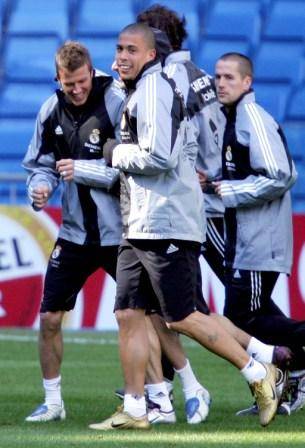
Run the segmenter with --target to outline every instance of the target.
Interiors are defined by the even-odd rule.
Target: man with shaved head
[[[191,337],[202,345],[235,365],[250,385],[259,404],[261,425],[268,425],[275,415],[278,401],[275,392],[277,372],[273,365],[260,363],[251,358],[241,346],[218,322],[212,319],[202,296],[200,267],[198,261],[201,244],[204,240],[203,201],[201,189],[187,146],[191,138],[183,99],[173,82],[163,72],[152,43],[154,39],[152,31],[145,24],[133,24],[123,30],[118,39],[116,61],[120,77],[126,86],[128,93],[121,123],[121,144],[112,139],[106,142],[103,149],[104,158],[121,173],[121,207],[123,226],[123,240],[119,249],[117,269],[117,288],[115,311],[119,327],[120,356],[125,382],[124,405],[115,414],[101,423],[90,425],[92,429],[106,430],[127,429],[148,429],[150,425],[148,421],[144,391],[145,375],[149,352],[145,313],[157,300],[168,327]]]

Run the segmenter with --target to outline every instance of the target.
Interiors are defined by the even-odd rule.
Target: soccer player
[[[66,414],[61,392],[61,378],[60,371],[63,355],[63,346],[61,325],[65,312],[74,308],[77,295],[88,277],[100,267],[114,278],[116,274],[117,251],[122,232],[119,202],[116,185],[119,174],[118,170],[106,166],[103,156],[103,145],[108,138],[119,137],[119,126],[124,100],[124,95],[111,76],[94,70],[88,50],[78,42],[69,41],[57,50],[55,61],[57,77],[60,87],[42,106],[37,117],[35,131],[23,163],[29,174],[27,181],[28,194],[33,208],[38,211],[44,208],[50,197],[59,184],[63,184],[62,209],[62,221],[58,237],[48,263],[40,312],[39,351],[45,397],[44,403],[26,418],[26,422],[42,422],[65,419]]]
[[[225,243],[226,287],[224,314],[238,326],[266,343],[288,345],[294,354],[291,367],[291,380],[294,384],[290,405],[291,412],[300,409],[305,403],[305,357],[303,349],[305,342],[305,322],[287,318],[272,300],[271,295],[280,272],[290,274],[292,259],[292,218],[290,194],[289,190],[295,181],[296,174],[282,130],[273,118],[261,107],[256,103],[252,88],[253,72],[252,62],[247,56],[236,53],[227,53],[220,57],[216,64],[215,79],[218,100],[223,105],[224,131],[222,151],[222,180],[213,183],[226,208],[225,216],[226,239]]]
[[[202,297],[199,302],[198,278],[200,274],[198,259],[201,243],[204,239],[203,206],[202,194],[194,168],[190,161],[186,143],[189,137],[184,105],[180,94],[164,73],[156,57],[154,34],[148,26],[141,24],[131,24],[120,33],[117,47],[116,60],[120,76],[129,91],[121,123],[122,144],[112,140],[104,145],[104,156],[112,166],[121,170],[121,207],[123,222],[123,240],[119,250],[117,274],[117,290],[115,308],[119,329],[120,354],[125,383],[124,407],[102,423],[91,425],[93,429],[149,429],[144,392],[144,382],[149,349],[144,310],[151,305],[148,301],[149,292],[153,289],[159,301],[164,318],[171,329],[188,335],[210,350],[228,360],[239,369],[250,385],[259,404],[261,424],[265,426],[270,423],[276,411],[278,400],[275,393],[276,369],[272,364],[262,364],[252,359],[234,339],[214,320],[209,316],[209,311]]]

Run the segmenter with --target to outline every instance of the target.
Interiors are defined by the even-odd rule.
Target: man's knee
[[[40,332],[43,334],[54,334],[58,333],[61,329],[61,325],[64,312],[60,311],[54,312],[48,312],[50,311],[43,313],[40,314]]]
[[[145,318],[145,314],[144,310],[140,309],[133,309],[129,308],[127,309],[119,309],[115,311],[115,314],[117,322],[120,328],[130,327],[131,326],[135,324],[139,321]]]

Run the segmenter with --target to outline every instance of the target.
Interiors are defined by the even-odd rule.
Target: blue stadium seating
[[[41,36],[38,41],[35,36],[8,35],[6,47],[4,54],[4,67],[6,76],[8,81],[13,81],[52,82],[55,75],[54,57],[56,51],[59,46],[60,42],[57,37],[47,36]]]
[[[116,46],[117,42],[117,38],[113,37],[95,37],[80,35],[75,37],[84,44],[89,50],[92,57],[94,67],[101,70],[113,75],[113,72],[111,72],[111,66],[115,58]]]
[[[63,0],[41,1],[33,0],[16,0],[10,18],[8,31],[12,33],[19,33],[23,34],[28,32],[40,35],[50,34],[59,36],[62,39],[66,39],[69,33],[69,0]]]
[[[287,114],[286,118],[292,120],[305,120],[305,84],[303,84],[294,91],[291,96],[288,107]]]
[[[220,36],[223,38],[239,37],[256,44],[259,38],[261,26],[261,20],[260,13],[261,5],[258,0],[247,0],[246,2],[243,0],[216,0],[212,3],[211,8],[206,20],[204,34],[210,37]]]
[[[11,83],[7,83],[4,87],[0,94],[0,118],[35,118],[44,100],[54,93],[54,88],[48,84],[33,84]]]
[[[305,191],[304,187],[305,173],[305,168],[304,163],[303,163],[296,161],[296,169],[298,173],[298,178],[291,191],[294,209],[296,211],[302,211],[304,214],[305,208]]]
[[[50,2],[39,0],[0,0],[0,31],[2,30],[0,44],[0,174],[5,169],[21,173],[20,162],[33,131],[35,117],[43,101],[54,92],[54,55],[58,47],[65,38],[75,38],[83,42],[90,49],[95,67],[109,73],[114,57],[118,32],[129,23],[135,21],[136,14],[159,0],[54,0]],[[194,61],[209,73],[213,74],[216,60],[223,53],[233,51],[244,53],[253,58],[255,72],[255,89],[258,102],[283,124],[291,153],[298,166],[299,178],[292,192],[294,210],[305,212],[305,153],[304,149],[305,129],[305,0],[163,0],[159,2],[186,17],[189,38],[185,43],[192,51]],[[24,182],[16,182],[12,196],[17,204],[25,200]],[[11,191],[0,178],[0,203]],[[58,194],[54,199],[54,203],[58,203]]]
[[[296,39],[298,38],[303,39],[305,38],[305,9],[304,0],[275,0],[271,6],[269,14],[267,15],[264,33],[264,36],[281,39],[285,38]]]
[[[242,53],[248,55],[250,50],[249,41],[242,39],[212,39],[205,37],[200,45],[200,48],[195,58],[195,62],[208,73],[213,75],[215,71],[215,63],[218,58],[225,53],[230,51]]]
[[[276,40],[271,41],[262,41],[255,54],[254,59],[255,78],[258,80],[265,80],[284,81],[294,83],[298,83],[302,78],[304,71],[302,57],[304,50],[302,43]]]
[[[117,38],[117,34],[127,25],[135,21],[135,17],[134,10],[132,1],[124,0],[103,0],[102,2],[99,0],[81,0],[77,23],[75,30],[76,34],[80,35],[82,34],[96,36],[96,35],[103,36],[111,35]]]
[[[8,119],[2,118],[0,121],[0,159],[22,159],[34,131],[34,119]]]
[[[290,88],[289,83],[267,83],[255,81],[254,84],[254,89],[256,96],[257,102],[263,107],[274,117],[276,121],[281,122],[284,120]]]
[[[303,161],[305,167],[305,129],[304,122],[300,121],[287,121],[283,123],[283,129],[285,133],[287,140],[289,149],[293,159],[296,161],[301,162]],[[304,190],[305,192],[305,187]]]

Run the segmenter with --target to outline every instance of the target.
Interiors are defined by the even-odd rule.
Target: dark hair
[[[90,71],[93,69],[91,57],[89,52],[87,48],[79,42],[75,41],[66,41],[57,51],[55,57],[56,73],[58,73],[61,68],[72,72],[76,70],[86,64],[87,64]]]
[[[232,60],[238,62],[239,66],[239,72],[243,78],[246,76],[251,76],[249,77],[253,78],[253,64],[250,58],[247,56],[243,54],[235,52],[229,52],[224,54],[217,60]]]
[[[179,18],[178,14],[174,11],[169,9],[166,7],[159,4],[154,4],[149,8],[142,12],[138,14],[137,19],[137,23],[146,23],[152,27],[157,28],[166,33],[172,46],[173,50],[180,50],[182,46],[182,43],[188,35],[186,29],[186,22],[185,17]]]
[[[156,48],[155,37],[153,32],[151,28],[145,23],[135,23],[125,26],[120,33],[120,35],[121,35],[125,33],[136,34],[141,33],[149,49],[154,49]]]

